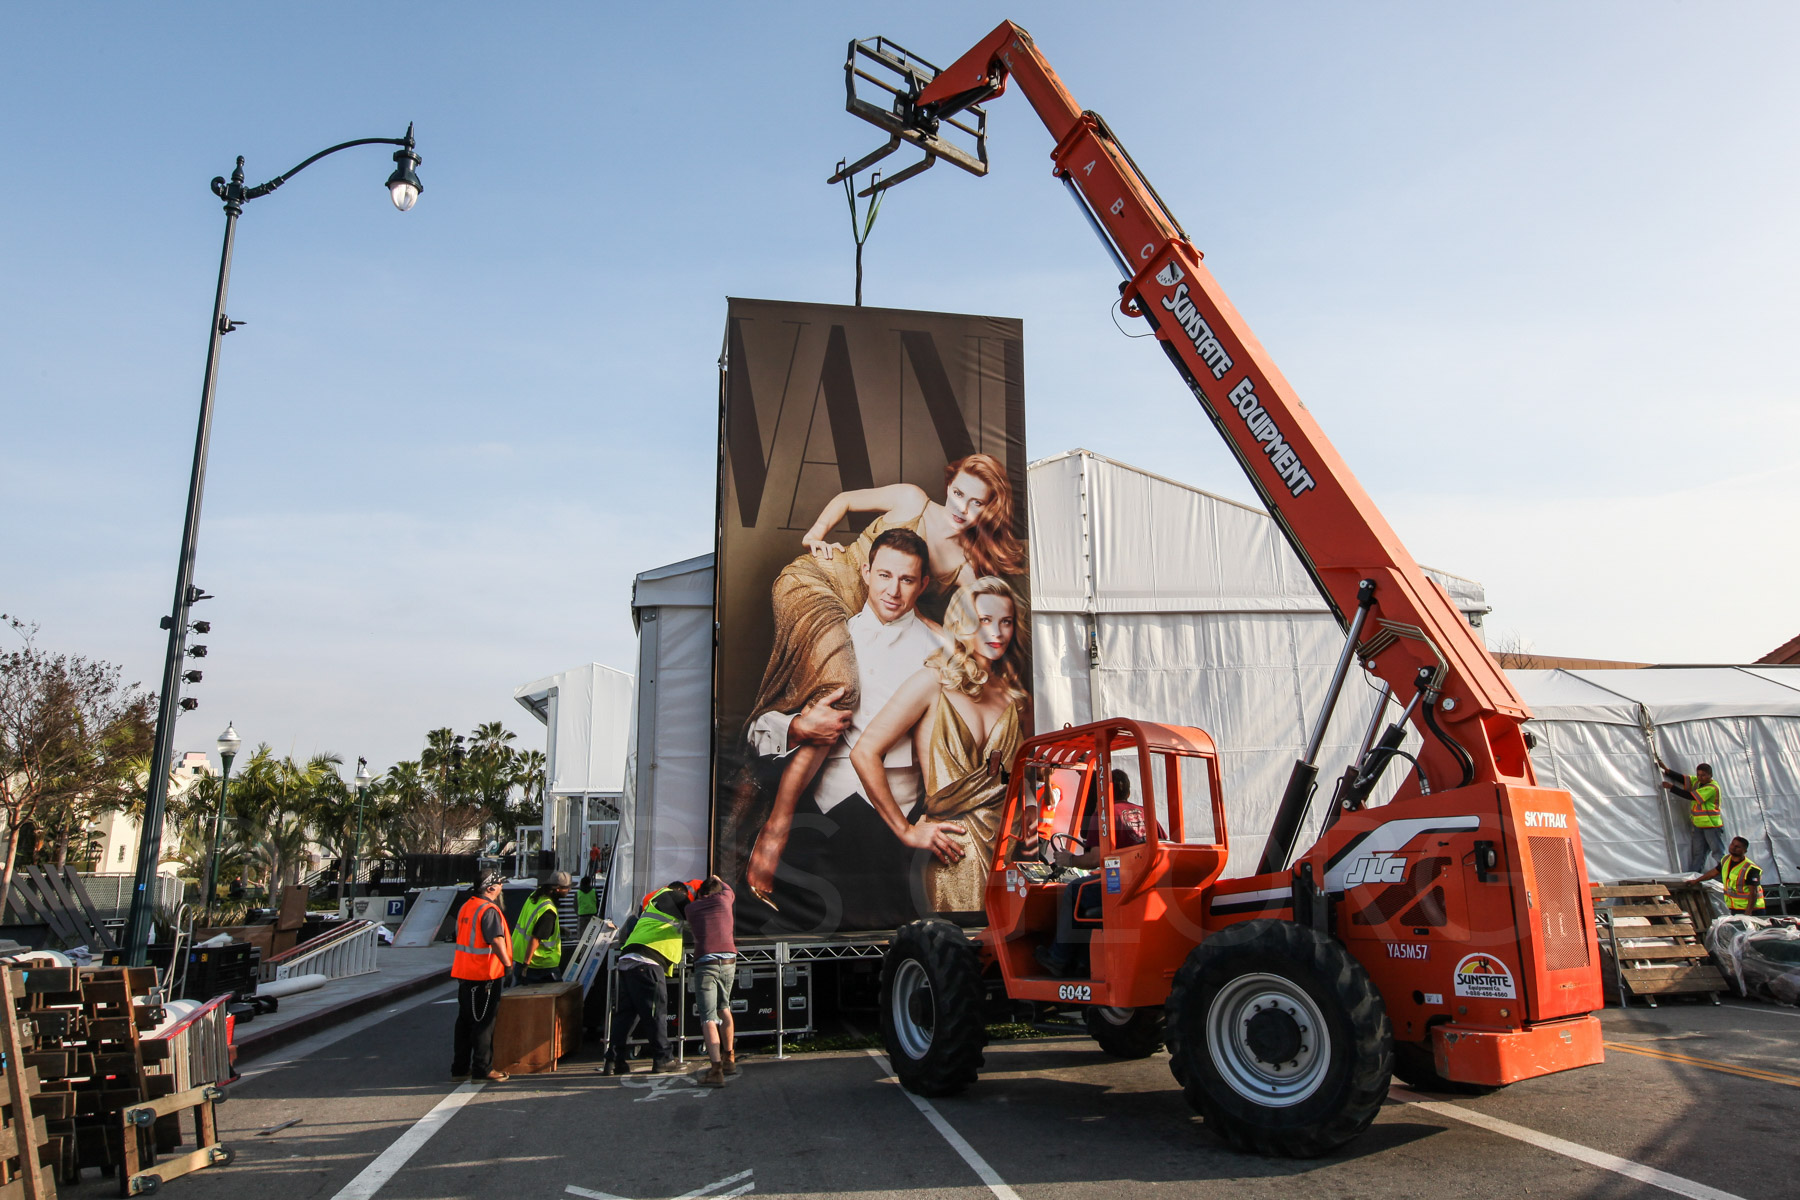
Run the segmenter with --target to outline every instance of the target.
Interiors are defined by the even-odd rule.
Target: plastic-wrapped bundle
[[[1740,995],[1771,999],[1779,1003],[1790,1005],[1800,1004],[1800,918],[1763,918],[1735,915],[1716,921],[1707,931],[1705,941],[1707,947],[1732,980]]]

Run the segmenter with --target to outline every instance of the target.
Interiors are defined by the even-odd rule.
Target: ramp
[[[423,889],[395,933],[394,946],[415,948],[429,946],[434,942],[459,889],[454,886]]]

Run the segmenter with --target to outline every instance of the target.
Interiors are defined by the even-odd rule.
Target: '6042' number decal
[[[1089,985],[1065,985],[1058,986],[1058,998],[1064,1000],[1087,1001],[1091,1000],[1091,989]]]

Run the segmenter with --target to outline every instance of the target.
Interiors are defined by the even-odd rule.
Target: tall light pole
[[[245,188],[244,159],[240,155],[230,180],[215,176],[210,187],[224,202],[226,221],[203,379],[203,390],[172,610],[160,622],[168,637],[151,771],[132,902],[124,943],[128,965],[144,966],[154,903],[151,887],[159,864],[175,723],[179,712],[196,709],[198,700],[180,697],[181,681],[199,682],[199,672],[181,673],[183,657],[205,657],[205,645],[186,646],[188,632],[208,633],[208,622],[189,623],[193,603],[211,597],[193,584],[193,570],[205,477],[221,338],[242,323],[230,321],[225,311],[236,221],[247,202],[268,195],[309,165],[340,150],[367,144],[396,145],[395,169],[386,182],[393,202],[401,212],[411,209],[423,189],[414,170],[423,161],[415,152],[412,125],[403,138],[365,138],[338,144],[311,156],[290,170],[262,184]]]
[[[372,782],[372,776],[368,769],[366,758],[358,757],[354,783],[357,795],[357,816],[355,836],[352,844],[348,876],[350,881],[350,893],[353,902],[357,892],[356,884],[364,801],[367,789]]]
[[[211,837],[203,926],[210,928],[212,912],[216,896],[222,821],[228,803],[228,782],[234,760],[242,740],[235,732],[234,724],[228,722],[228,728],[218,737],[217,746],[223,768],[219,797]]]

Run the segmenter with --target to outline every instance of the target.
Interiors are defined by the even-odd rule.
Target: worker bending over
[[[568,872],[556,871],[540,877],[539,885],[531,894],[520,911],[518,925],[513,934],[513,958],[519,970],[521,982],[534,984],[556,981],[561,964],[561,948],[559,903],[570,891],[571,880]]]
[[[1689,870],[1697,872],[1703,870],[1709,857],[1717,863],[1724,857],[1725,849],[1722,827],[1721,795],[1710,764],[1699,763],[1693,775],[1683,777],[1664,767],[1664,774],[1670,777],[1661,783],[1662,788],[1688,800],[1694,834],[1690,841]]]
[[[669,1070],[673,1061],[665,1024],[666,980],[673,975],[683,955],[683,925],[692,894],[688,883],[676,880],[646,898],[641,912],[627,924],[616,969],[617,981],[611,1043],[606,1063],[599,1069],[602,1074],[624,1075],[630,1073],[628,1043],[635,1027],[641,1026],[652,1051],[652,1072],[660,1073]]]
[[[505,918],[498,903],[504,881],[501,874],[490,872],[479,878],[473,895],[463,903],[456,920],[456,947],[450,974],[458,981],[457,1014],[454,1032],[452,1078],[503,1082],[509,1075],[491,1070],[494,1029],[503,983],[512,965],[511,944]]]
[[[702,1086],[723,1087],[727,1077],[739,1075],[734,1052],[735,1023],[730,1000],[735,983],[736,953],[733,933],[735,892],[720,876],[712,875],[701,885],[699,897],[688,906],[686,918],[693,936],[696,959],[696,991],[710,1066],[698,1079]]]
[[[1747,857],[1748,843],[1744,837],[1738,836],[1731,839],[1728,855],[1716,866],[1700,876],[1700,881],[1719,879],[1723,886],[1728,907],[1733,914],[1760,914],[1765,911],[1764,896],[1761,884],[1762,870]]]

